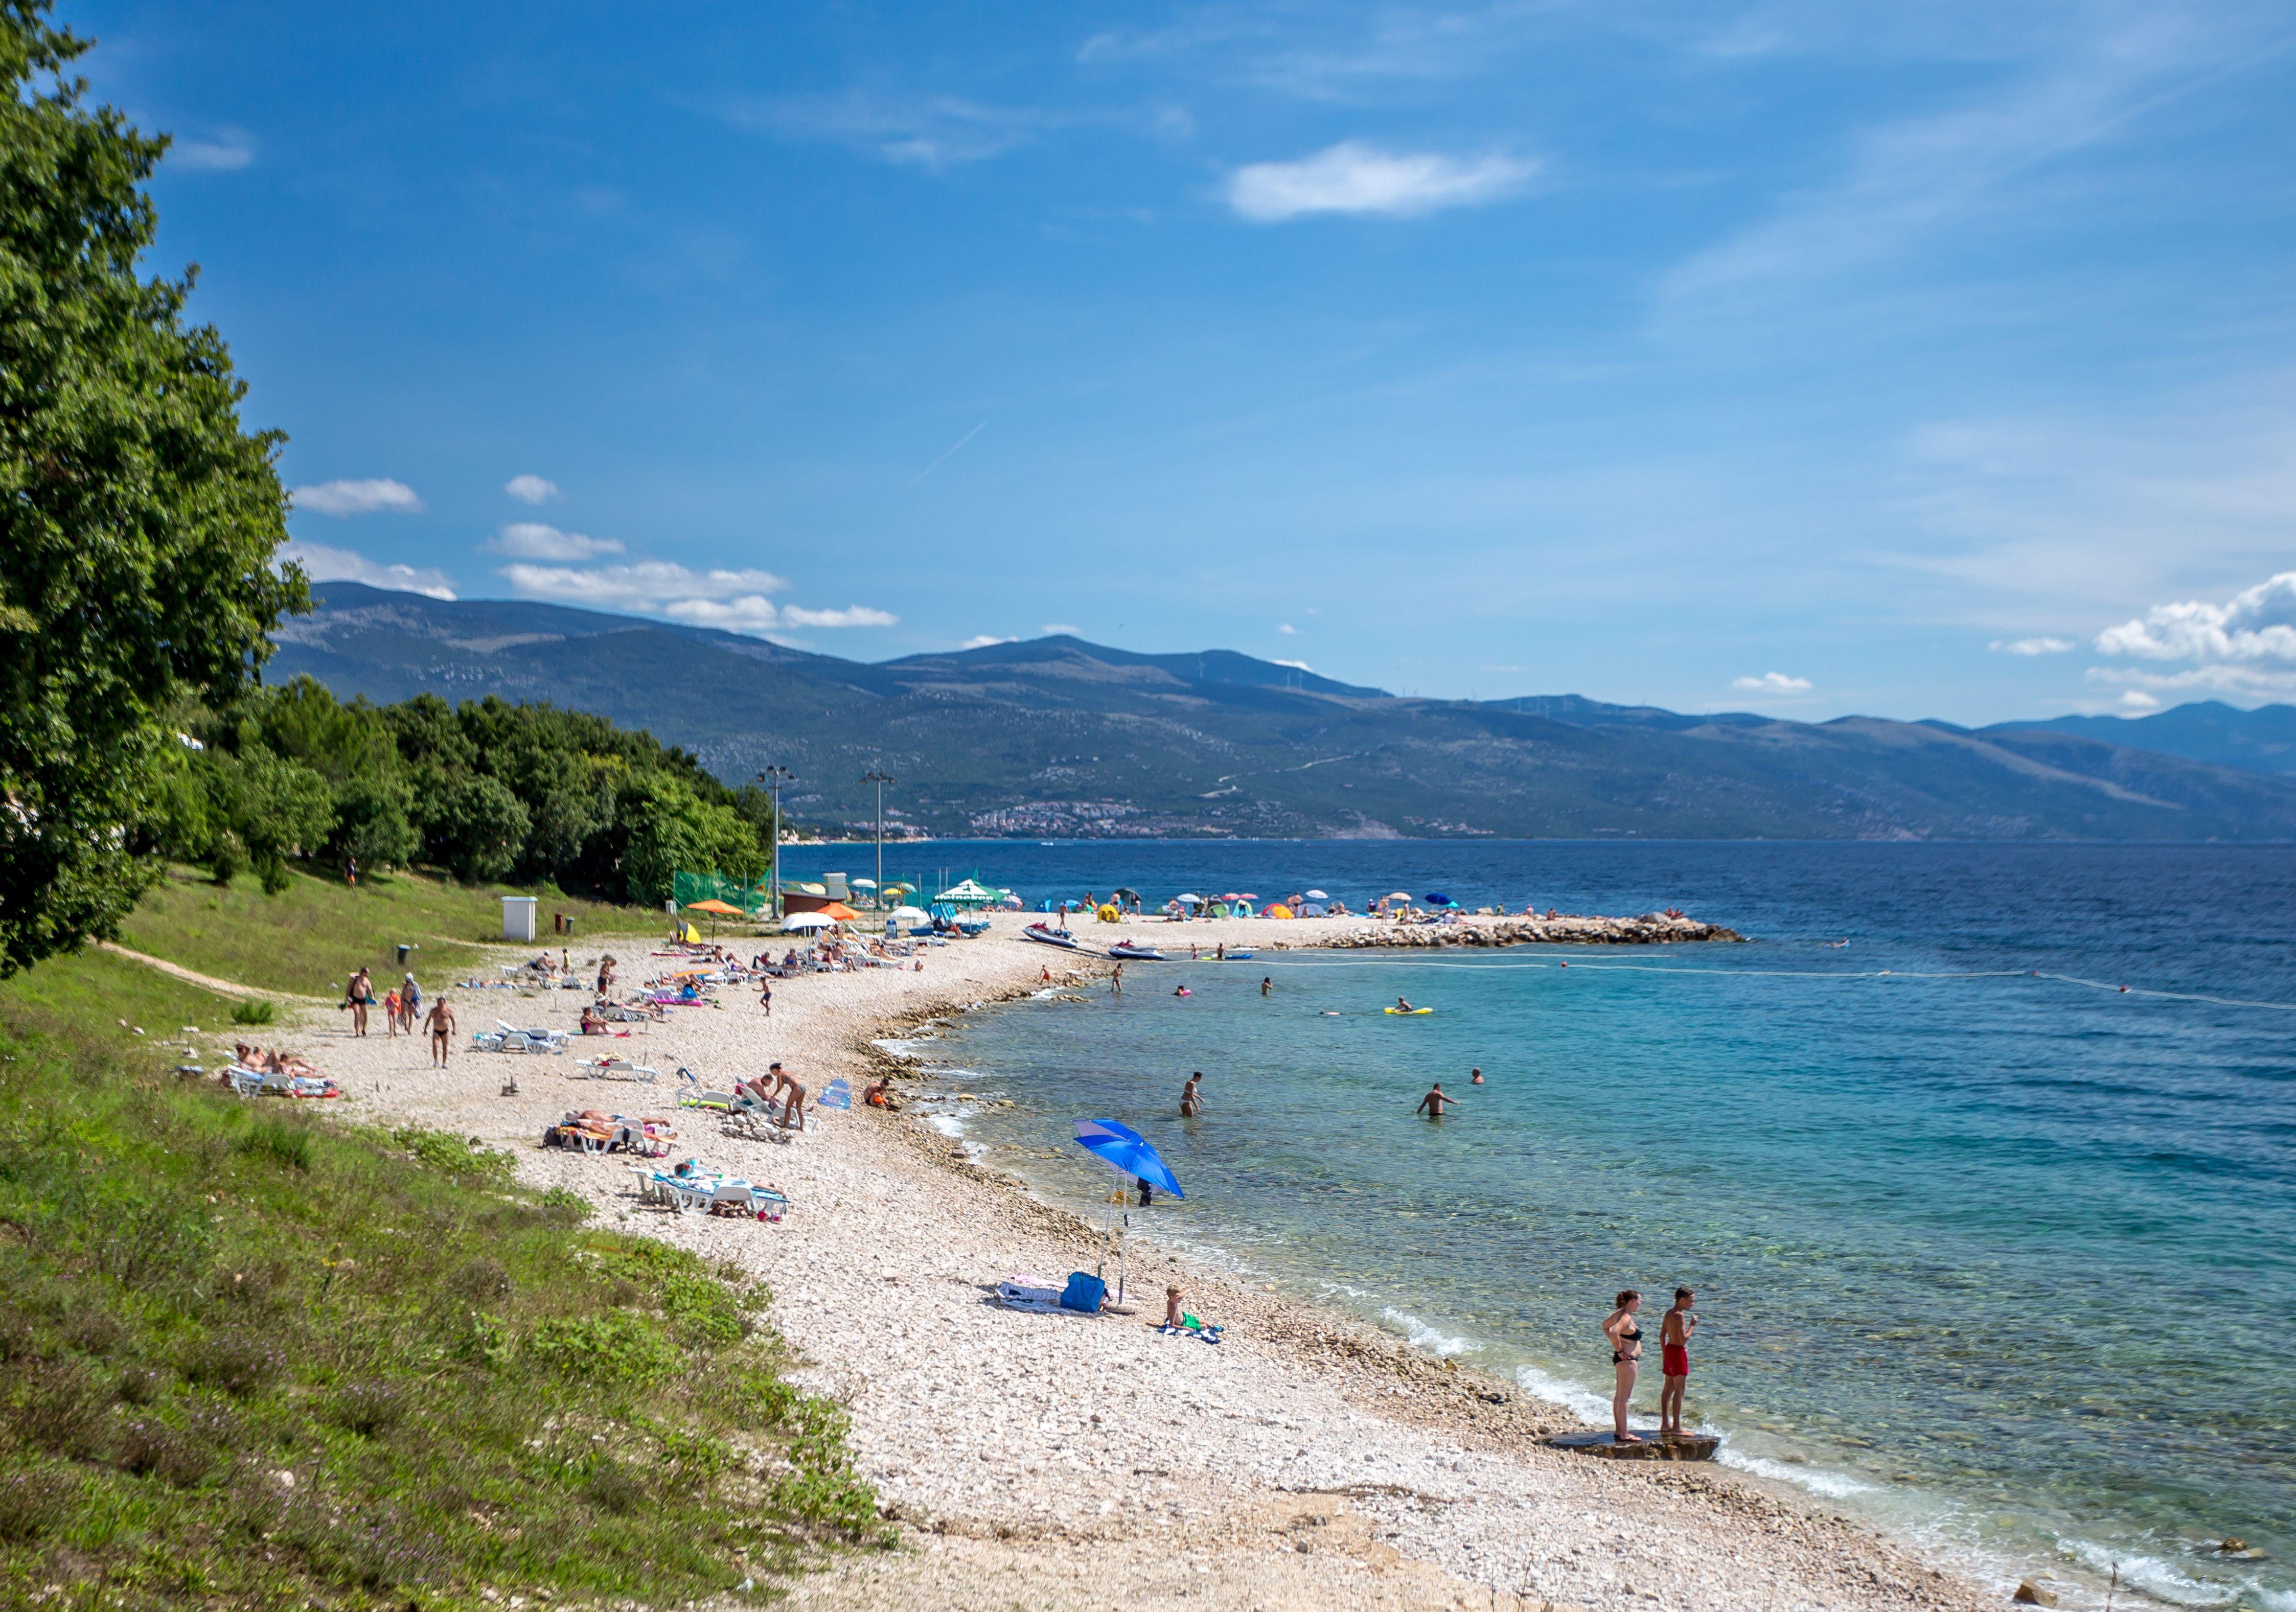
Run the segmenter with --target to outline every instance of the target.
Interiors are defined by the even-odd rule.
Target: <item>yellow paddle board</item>
[[[1382,1010],[1389,1016],[1419,1016],[1431,1013],[1432,1009],[1423,1007],[1406,1010],[1390,1007]]]

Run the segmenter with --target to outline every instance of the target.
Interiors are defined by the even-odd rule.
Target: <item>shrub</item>
[[[361,1382],[348,1385],[337,1393],[329,1407],[329,1420],[347,1430],[371,1437],[393,1427],[404,1417],[406,1406],[403,1395],[385,1383]]]
[[[623,1311],[594,1317],[549,1320],[537,1324],[526,1340],[527,1354],[539,1363],[564,1373],[602,1382],[644,1387],[666,1379],[678,1368],[679,1355],[670,1340],[651,1319]]]
[[[418,1127],[401,1127],[390,1133],[394,1142],[428,1167],[454,1175],[498,1184],[507,1184],[513,1174],[514,1161],[508,1152],[485,1150],[476,1138],[466,1140],[454,1133]]]
[[[234,1023],[244,1026],[268,1026],[275,1021],[275,1005],[268,1001],[250,999],[238,1002],[232,1010],[231,1017]]]
[[[603,1510],[617,1515],[625,1515],[636,1510],[647,1498],[646,1489],[622,1467],[608,1457],[600,1460],[583,1486],[583,1497]]]
[[[694,1271],[673,1271],[663,1279],[660,1293],[663,1312],[686,1336],[720,1346],[740,1340],[746,1330],[742,1314],[734,1294],[720,1281]]]
[[[65,1476],[52,1470],[37,1469],[13,1472],[0,1480],[0,1542],[22,1544],[36,1542],[53,1531],[62,1522],[70,1506]]]
[[[162,1371],[150,1367],[132,1366],[122,1372],[116,1386],[117,1397],[123,1403],[137,1406],[147,1406],[156,1402],[165,1386],[166,1377]]]
[[[29,1444],[54,1454],[90,1460],[101,1452],[107,1432],[103,1402],[86,1370],[74,1362],[46,1362],[37,1365],[24,1374],[12,1418],[17,1436]]]
[[[155,1477],[175,1487],[189,1487],[203,1479],[229,1451],[229,1424],[217,1412],[195,1418],[192,1427],[179,1429],[154,1418],[136,1419],[121,1430],[118,1460],[120,1468],[135,1475]]]
[[[234,1143],[235,1151],[307,1173],[311,1169],[313,1140],[307,1127],[274,1119],[257,1120],[252,1128]]]
[[[543,1193],[538,1201],[539,1207],[553,1219],[567,1224],[578,1224],[590,1216],[594,1211],[591,1202],[580,1193],[562,1187],[552,1187]]]
[[[447,1278],[446,1285],[452,1293],[465,1298],[482,1301],[505,1299],[512,1296],[516,1284],[506,1268],[496,1259],[483,1256],[467,1262]]]
[[[284,1369],[287,1360],[283,1350],[264,1339],[246,1333],[226,1333],[206,1338],[187,1350],[181,1370],[187,1381],[220,1389],[235,1396],[250,1396],[269,1385]]]

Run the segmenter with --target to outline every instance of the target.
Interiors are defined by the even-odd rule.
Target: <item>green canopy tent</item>
[[[935,902],[958,907],[977,908],[992,904],[1001,898],[999,893],[987,888],[972,879],[969,878],[934,896]]]

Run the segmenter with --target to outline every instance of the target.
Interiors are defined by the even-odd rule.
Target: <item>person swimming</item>
[[[1182,986],[1177,987],[1174,994],[1177,997],[1185,997],[1193,995],[1191,989],[1183,984]]]

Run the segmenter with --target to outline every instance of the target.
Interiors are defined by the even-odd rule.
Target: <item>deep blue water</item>
[[[2296,1367],[2284,1339],[2296,1305],[2296,1012],[2226,1002],[2296,1003],[2296,848],[1849,844],[986,842],[889,855],[888,872],[973,873],[1037,900],[1130,884],[1155,904],[1184,888],[1281,894],[1317,886],[1357,905],[1390,889],[1445,890],[1464,902],[1620,913],[1676,904],[1747,933],[1745,946],[1538,948],[1442,955],[1263,953],[1252,964],[1138,965],[1125,997],[996,1009],[959,1026],[930,1056],[968,1071],[943,1084],[1015,1098],[1015,1109],[955,1107],[969,1140],[1070,1201],[1092,1202],[1105,1181],[1065,1139],[1078,1115],[1123,1118],[1162,1148],[1190,1194],[1135,1220],[1589,1410],[1607,1393],[1607,1350],[1595,1330],[1615,1288],[1638,1286],[1658,1309],[1678,1281],[1702,1294],[1692,1415],[1727,1435],[1730,1460],[1833,1495],[1939,1548],[2079,1578],[2111,1563],[2164,1600],[2296,1611]],[[1470,1101],[1439,1127],[1410,1116],[1432,1078]],[[1181,1121],[1176,1094],[1190,1069],[1206,1072],[1207,1114]],[[869,853],[830,847],[799,865],[867,872]],[[2228,1564],[2203,1547],[2234,1534],[2272,1559]],[[1402,993],[1437,1012],[1398,1020],[1377,1011]],[[1655,1408],[1655,1352],[1637,1406]]]

